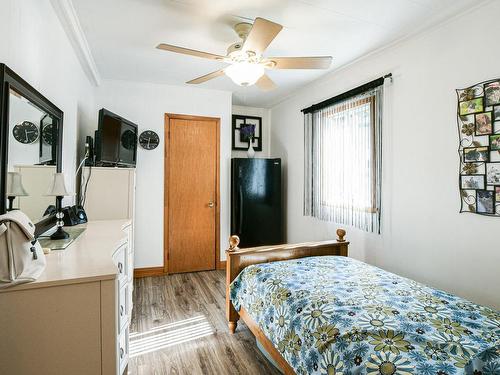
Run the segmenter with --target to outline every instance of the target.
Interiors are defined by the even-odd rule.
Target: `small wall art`
[[[249,147],[249,142],[252,142],[253,149],[256,151],[262,151],[262,118],[260,117],[241,115],[232,115],[232,150],[247,150]]]
[[[459,156],[460,160],[459,179],[459,186],[461,198],[461,207],[460,212],[467,212],[491,216],[500,216],[500,78],[487,81],[462,89],[456,90],[458,99],[457,112],[457,120],[459,135]]]

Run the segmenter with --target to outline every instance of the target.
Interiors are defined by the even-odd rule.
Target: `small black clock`
[[[54,129],[53,124],[48,124],[44,126],[43,125],[42,132],[42,136],[41,136],[44,143],[46,143],[48,145],[53,145],[54,143],[54,138],[58,136],[55,134],[54,133]]]
[[[39,130],[37,126],[33,123],[28,121],[23,121],[22,123],[18,124],[13,127],[13,135],[16,140],[21,143],[25,144],[29,144],[33,143],[38,140],[39,134]]]
[[[158,134],[155,132],[150,130],[146,130],[141,133],[139,137],[139,145],[146,150],[152,150],[156,148],[159,144],[160,140]]]

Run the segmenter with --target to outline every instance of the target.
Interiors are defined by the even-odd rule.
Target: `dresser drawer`
[[[128,278],[127,257],[128,259],[127,252],[127,247],[126,245],[122,245],[113,255],[113,259],[118,269],[119,276],[117,276],[121,279],[125,279],[126,281]]]
[[[128,305],[129,298],[129,294],[128,290],[129,290],[128,284],[125,284],[120,290],[119,294],[118,303],[118,314],[119,332],[122,332],[129,321],[129,303]]]
[[[126,367],[128,363],[129,355],[129,337],[128,339],[129,332],[128,328],[120,335],[119,342],[118,354],[119,358],[119,373],[122,374]]]

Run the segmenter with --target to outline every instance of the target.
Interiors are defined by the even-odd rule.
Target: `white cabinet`
[[[135,194],[135,168],[94,167],[85,167],[83,170],[83,176],[88,182],[85,194],[85,203],[84,207],[89,220],[105,220],[128,219],[133,220],[134,216]]]
[[[131,319],[133,287],[134,259],[134,221],[135,199],[135,188],[136,172],[135,168],[95,167],[85,167],[83,170],[83,177],[88,180],[85,196],[85,210],[89,220],[110,220],[127,219],[131,220],[131,224],[126,230],[128,237],[128,248],[115,256],[120,258],[115,260],[118,268],[127,267],[119,272],[128,276],[125,280],[128,284],[126,296],[127,315],[129,320]]]
[[[129,220],[112,220],[108,221],[92,221],[83,225],[86,229],[66,250],[55,250],[46,256],[47,264],[43,274],[34,282],[0,290],[0,374],[29,375],[33,374],[44,375],[62,374],[81,375],[95,374],[110,375],[122,375],[127,367],[129,356],[129,326],[131,314],[131,298],[132,280],[129,261],[133,247],[129,242],[133,223]]]

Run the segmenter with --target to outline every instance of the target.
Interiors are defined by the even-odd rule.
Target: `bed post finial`
[[[337,229],[336,233],[338,237],[337,238],[337,242],[345,242],[345,240],[344,238],[346,234],[346,231],[343,229]]]
[[[232,235],[229,239],[229,247],[226,251],[227,256],[226,265],[226,316],[228,321],[229,333],[234,334],[236,330],[239,317],[239,313],[235,310],[234,306],[231,301],[230,292],[230,285],[239,272],[238,268],[239,264],[238,254],[234,252],[240,249],[238,247],[240,240],[237,235]]]
[[[232,235],[229,239],[229,248],[225,251],[229,252],[233,252],[237,250],[238,250],[238,246],[240,242],[240,240],[238,236],[236,235]]]

